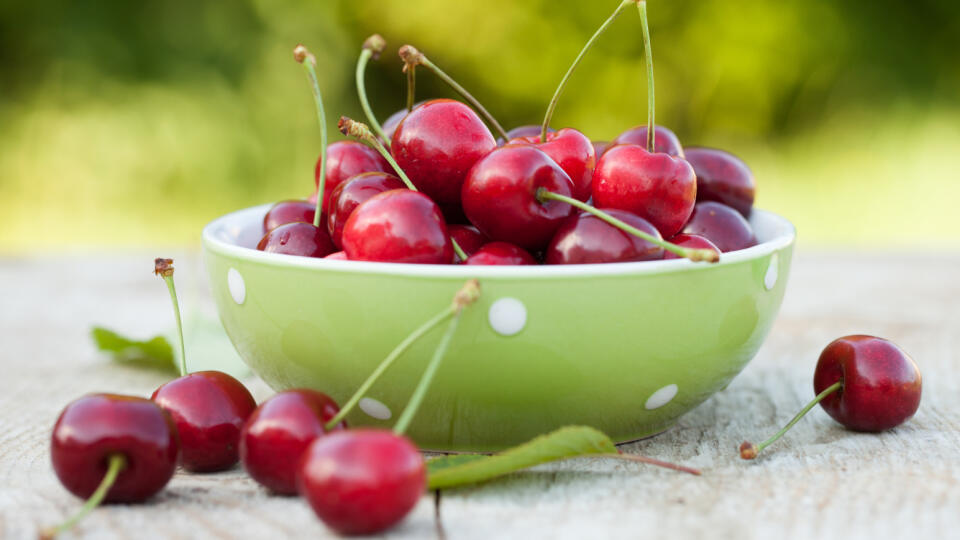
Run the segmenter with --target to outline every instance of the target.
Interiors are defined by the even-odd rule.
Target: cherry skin
[[[358,206],[345,223],[342,236],[343,249],[350,260],[429,264],[452,264],[454,252],[445,221],[438,206],[425,194],[405,189],[399,189],[378,194]]]
[[[742,215],[732,208],[721,203],[710,201],[697,203],[688,223],[683,228],[683,233],[705,237],[723,252],[735,251],[756,245],[757,241],[750,225]]]
[[[405,107],[404,109],[399,110],[392,114],[383,122],[381,127],[385,136],[389,140],[391,140],[396,128],[409,112]],[[413,109],[414,109],[426,102],[424,101],[420,101],[414,104]]]
[[[702,236],[690,234],[681,234],[674,235],[669,241],[672,243],[685,248],[696,249],[709,249],[715,251],[718,255],[722,252],[709,240]],[[665,250],[663,259],[676,259],[681,257],[671,252]]]
[[[179,443],[176,428],[169,414],[152,401],[137,397],[108,394],[93,394],[81,398],[69,404],[62,412],[53,429],[51,455],[54,470],[65,488],[78,497],[86,499],[96,490],[106,473],[109,457],[120,454],[125,460],[125,465],[104,500],[108,502],[139,502],[147,499],[162,489],[174,474],[179,454]]]
[[[392,174],[379,172],[370,172],[357,175],[343,182],[336,187],[331,194],[327,223],[327,229],[335,246],[342,248],[342,231],[347,220],[357,206],[377,194],[396,189],[404,189],[405,186],[401,180]]]
[[[499,137],[497,139],[497,145],[502,146],[510,141],[511,142],[515,139],[525,137],[535,137],[538,142],[542,129],[541,125],[524,125],[513,128],[507,131],[508,140],[506,141]],[[548,135],[556,131],[552,128],[548,128]]]
[[[596,165],[596,154],[592,143],[583,133],[571,128],[564,128],[556,132],[547,134],[547,142],[541,143],[539,133],[533,136],[513,138],[509,144],[522,143],[533,144],[545,153],[559,165],[570,178],[573,183],[573,197],[581,201],[585,201],[591,197],[591,186],[594,169]]]
[[[732,207],[744,216],[749,217],[754,203],[756,186],[753,174],[744,162],[735,156],[722,150],[698,147],[688,147],[685,152],[687,161],[693,166],[697,179],[697,201],[717,201]]]
[[[242,427],[256,407],[256,402],[248,390],[238,380],[227,374],[219,371],[199,371],[182,376],[159,387],[150,398],[169,413],[175,423],[181,444],[181,464],[185,469],[196,472],[208,472],[228,469],[236,464],[239,458],[239,443]]]
[[[659,153],[665,153],[675,157],[684,158],[685,154],[677,136],[670,129],[657,125],[654,130],[654,152]],[[608,149],[616,145],[625,144],[635,144],[645,148],[647,147],[647,136],[648,130],[647,125],[642,125],[630,129],[622,133],[609,143]]]
[[[252,478],[269,489],[280,494],[295,494],[297,471],[302,454],[313,440],[326,433],[325,425],[340,411],[337,404],[325,394],[307,389],[295,389],[276,394],[260,405],[247,420],[241,433],[240,457],[245,469]],[[342,422],[336,429],[346,428]]]
[[[473,110],[463,103],[448,99],[435,99],[427,102],[411,111],[398,125],[392,137],[391,154],[416,187],[442,206],[459,206],[461,187],[472,165],[496,147],[496,143],[491,133]]]
[[[335,251],[335,247],[326,230],[316,227],[311,223],[304,223],[300,222],[282,225],[266,233],[257,245],[257,250],[274,253],[312,257],[323,257]]]
[[[877,432],[896,427],[912,417],[917,410],[921,401],[922,380],[919,368],[909,355],[892,342],[881,338],[863,335],[853,335],[840,338],[829,344],[820,355],[814,376],[814,390],[817,395],[838,381],[842,381],[842,388],[826,397],[819,403],[829,415],[847,428],[858,431]]]
[[[356,141],[339,141],[328,145],[326,153],[327,157],[326,179],[324,189],[324,200],[321,206],[326,213],[329,204],[330,194],[340,183],[358,174],[366,172],[388,172],[392,170],[389,164],[378,152],[364,144]],[[320,168],[322,157],[318,159],[315,169],[315,186],[319,185]],[[316,193],[310,198],[316,204]]]
[[[321,520],[334,531],[347,535],[368,535],[383,531],[398,523],[414,508],[426,489],[427,477],[424,460],[414,444],[404,437],[387,430],[367,429],[355,429],[337,432],[315,440],[305,453],[300,465],[299,490]]]
[[[468,257],[476,252],[486,244],[491,241],[475,227],[471,225],[457,225],[449,225],[448,230],[450,237],[458,244]]]
[[[537,264],[536,259],[525,250],[513,244],[505,242],[492,242],[485,245],[476,252],[468,257],[464,264],[469,265],[533,265]]]
[[[577,212],[562,224],[548,246],[545,259],[545,264],[581,264],[644,261],[662,259],[664,251],[661,247],[623,231],[586,212]],[[645,219],[626,211],[615,209],[602,209],[612,216],[659,239],[660,235],[656,228]]]
[[[510,242],[530,251],[539,251],[547,245],[562,222],[573,213],[574,208],[566,203],[550,200],[539,202],[536,191],[540,188],[567,196],[572,196],[573,184],[568,175],[544,152],[530,145],[507,145],[493,151],[482,159],[471,169],[463,186],[462,195],[463,208],[467,216],[475,226],[492,240]]]
[[[324,257],[325,259],[340,260],[349,260],[345,252],[343,251],[338,251]]]
[[[654,225],[664,238],[668,238],[680,231],[692,213],[696,197],[696,178],[692,167],[685,160],[662,153],[649,153],[643,147],[632,144],[623,144],[608,149],[598,161],[594,175],[592,189],[594,205],[598,207],[622,209],[642,217]]]
[[[281,225],[298,222],[311,223],[314,221],[316,204],[303,200],[285,200],[274,204],[266,214],[263,223],[263,232],[266,233]]]

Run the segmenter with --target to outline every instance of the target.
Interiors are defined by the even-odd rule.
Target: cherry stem
[[[406,107],[408,113],[412,111],[415,102],[416,80],[415,72],[416,70],[416,65],[411,65],[405,64],[403,70],[407,76],[407,98]]]
[[[810,402],[787,424],[773,436],[758,445],[746,441],[740,446],[741,458],[746,459],[754,459],[761,451],[784,435],[789,430],[807,413],[817,404],[828,396],[842,388],[843,384],[842,380],[836,382],[822,391]]]
[[[326,119],[322,97],[316,72],[316,58],[301,43],[294,48],[294,59],[303,65],[312,88],[321,135],[321,149],[320,168],[317,193],[317,200],[313,225],[319,229],[321,223],[326,175],[327,153],[327,132]]]
[[[57,526],[46,531],[41,536],[41,538],[52,538],[70,529],[74,526],[88,514],[102,503],[105,497],[114,484],[120,473],[127,466],[127,461],[124,455],[120,454],[111,454],[108,459],[108,467],[106,473],[97,488],[85,502],[83,506],[72,516]]]
[[[594,457],[617,459],[648,464],[668,469],[700,476],[702,471],[697,469],[640,455],[618,453],[616,454],[602,454]]]
[[[411,45],[405,45],[399,49],[399,54],[405,65],[410,66],[422,65],[431,71],[465,99],[480,113],[501,137],[506,141],[509,137],[504,129],[496,119],[469,92],[432,62],[421,52]]]
[[[173,263],[173,259],[160,258],[156,258],[154,271],[155,275],[161,276],[166,283],[170,296],[174,310],[176,324],[178,333],[180,352],[180,361],[179,365],[180,377],[187,374],[185,350],[185,343],[182,323],[178,299],[173,278],[174,270]]]
[[[366,92],[365,85],[364,75],[366,67],[370,58],[378,59],[386,44],[385,40],[379,34],[375,34],[366,39],[363,44],[361,53],[357,63],[355,75],[358,94],[361,106],[368,121],[373,130],[384,140],[384,144],[389,148],[390,142],[386,137],[380,124],[377,120],[369,104]]]
[[[646,0],[638,0],[637,5],[641,21],[643,39],[645,54],[645,61],[647,73],[648,97],[647,142],[647,151],[653,153],[655,148],[655,105],[654,76],[652,52],[650,35],[647,17],[646,4]]]
[[[701,261],[716,262],[720,259],[716,251],[705,249],[691,249],[682,247],[656,237],[634,227],[616,218],[605,212],[573,198],[549,191],[542,187],[537,190],[536,196],[539,201],[554,200],[567,203],[594,216],[619,229],[656,245],[679,256],[695,262]]]
[[[406,186],[410,191],[419,191],[399,165],[396,162],[390,153],[373,134],[368,126],[360,122],[353,120],[343,115],[338,122],[338,128],[344,135],[364,143],[373,148],[388,162]],[[452,236],[451,241],[453,248],[457,255],[462,260],[466,260],[468,257]]]
[[[638,0],[623,0],[616,9],[596,31],[587,42],[581,50],[561,80],[548,106],[544,119],[541,132],[541,142],[545,142],[549,128],[550,123],[561,95],[571,76],[587,53],[592,47],[597,40],[623,11],[627,7],[636,2]]]

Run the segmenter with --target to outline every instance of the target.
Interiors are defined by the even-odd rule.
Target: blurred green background
[[[301,41],[317,54],[331,127],[339,113],[361,118],[351,75],[363,38],[376,31],[388,39],[388,50],[368,71],[369,98],[381,120],[404,104],[404,80],[395,50],[409,41],[476,94],[506,127],[539,122],[552,91],[577,51],[618,2],[482,0],[333,1],[329,2],[150,0],[13,2],[0,2],[0,254],[12,254],[60,249],[198,245],[200,228],[212,218],[241,207],[309,194],[320,139],[303,70],[292,61],[291,48]],[[719,146],[742,156],[757,174],[759,205],[795,220],[803,244],[887,249],[960,247],[955,208],[960,192],[960,3],[950,0],[837,0],[822,3],[805,0],[650,0],[659,122],[675,130],[683,143]],[[608,139],[645,119],[646,97],[639,18],[632,8],[614,24],[577,71],[559,106],[553,126],[575,126],[594,139]],[[422,69],[418,74],[419,98],[451,94]]]

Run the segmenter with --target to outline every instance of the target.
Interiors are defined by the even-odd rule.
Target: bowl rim
[[[413,264],[323,259],[264,252],[227,241],[230,236],[239,237],[241,227],[248,226],[255,217],[257,225],[262,227],[263,216],[274,203],[268,203],[235,211],[216,218],[205,226],[202,232],[203,249],[218,254],[277,267],[311,269],[338,272],[375,274],[401,276],[459,278],[541,278],[605,276],[671,273],[721,267],[762,258],[791,245],[796,239],[796,228],[788,219],[771,212],[754,208],[749,219],[757,235],[768,239],[749,248],[722,254],[718,263],[695,262],[683,258],[653,261],[564,265],[512,266],[478,266],[427,264]]]

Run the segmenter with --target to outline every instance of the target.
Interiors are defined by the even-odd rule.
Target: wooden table
[[[481,486],[425,496],[405,522],[387,535],[398,539],[446,536],[453,539],[520,538],[818,538],[947,538],[960,533],[960,255],[810,253],[799,251],[782,311],[761,353],[729,387],[683,418],[677,427],[660,436],[629,445],[624,449],[703,468],[705,475],[696,477],[630,463],[586,460],[547,465]],[[69,401],[89,391],[112,391],[148,395],[165,376],[114,365],[93,349],[87,332],[95,322],[145,337],[171,326],[166,288],[150,274],[153,255],[82,255],[0,260],[0,539],[34,538],[39,526],[53,524],[79,505],[58,483],[48,461],[49,432],[59,411]],[[177,474],[166,490],[145,505],[107,507],[94,512],[74,534],[100,538],[259,538],[332,536],[300,499],[270,496],[237,469],[214,475]],[[870,333],[893,339],[914,356],[924,373],[924,397],[917,417],[898,429],[878,435],[848,433],[817,409],[757,462],[741,462],[735,449],[744,438],[761,439],[787,421],[812,395],[812,373],[819,351],[833,338],[850,333]],[[182,298],[213,312],[196,254],[180,254],[177,277]],[[257,380],[249,382],[259,400],[271,392]]]

